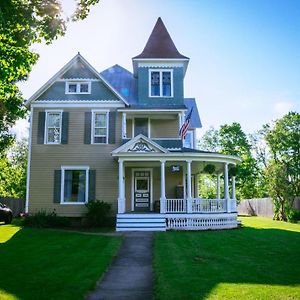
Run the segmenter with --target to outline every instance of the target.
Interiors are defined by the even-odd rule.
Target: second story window
[[[91,92],[91,83],[89,82],[66,82],[66,89],[65,93],[68,94],[90,94]]]
[[[152,97],[173,97],[173,75],[172,70],[149,70],[149,96]]]
[[[190,130],[187,133],[183,143],[183,147],[188,148],[189,148],[193,149],[194,147],[194,132]]]
[[[62,117],[62,112],[60,111],[47,111],[46,113],[46,117],[45,136],[45,144],[60,144],[61,142],[61,137]]]
[[[108,142],[108,112],[104,111],[93,111],[92,118],[92,143],[95,144],[107,144]]]

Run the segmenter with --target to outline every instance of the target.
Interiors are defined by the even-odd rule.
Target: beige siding
[[[116,130],[116,144],[98,145],[84,144],[84,113],[92,110],[91,109],[73,108],[64,109],[64,111],[69,112],[69,136],[67,145],[51,145],[37,144],[37,134],[38,112],[44,110],[35,108],[32,118],[32,134],[30,187],[29,202],[29,212],[32,213],[43,209],[50,212],[55,210],[58,215],[73,216],[78,216],[85,212],[85,205],[63,205],[53,203],[54,177],[54,170],[60,170],[62,165],[75,166],[87,165],[92,169],[96,169],[96,199],[102,200],[111,203],[113,211],[117,211],[118,183],[118,164],[116,160],[112,158],[110,152],[120,145],[121,129],[121,115],[117,113]]]
[[[158,119],[151,119],[151,138],[178,138],[178,134],[179,130],[178,126],[178,120],[176,119],[168,119],[164,120]]]

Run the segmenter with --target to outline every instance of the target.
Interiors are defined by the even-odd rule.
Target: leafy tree
[[[0,178],[0,196],[7,197],[12,197],[25,199],[26,195],[26,183],[27,161],[27,140],[14,142],[13,146],[7,149],[7,154],[2,156],[0,159],[0,171],[1,169]]]
[[[270,150],[270,162],[267,167],[267,177],[270,194],[274,202],[275,210],[275,219],[284,220],[286,221],[292,211],[294,201],[296,197],[300,195],[300,114],[296,112],[290,112],[280,119],[276,120],[273,124],[264,126],[266,140]]]
[[[236,168],[236,194],[239,199],[244,198],[261,197],[261,190],[259,186],[259,175],[257,163],[252,154],[252,147],[246,135],[243,131],[239,123],[223,124],[218,131],[212,127],[205,133],[199,144],[202,149],[210,151],[218,150],[219,152],[240,157],[242,161]]]
[[[32,67],[38,61],[38,54],[30,50],[30,46],[34,43],[39,43],[43,42],[49,44],[60,36],[64,35],[66,29],[66,25],[69,20],[75,21],[86,18],[90,10],[90,6],[99,2],[99,0],[81,0],[77,1],[77,8],[73,15],[68,19],[64,18],[60,0],[2,0],[0,3],[0,154],[13,143],[13,137],[9,132],[11,127],[15,124],[16,120],[25,116],[26,110],[23,105],[24,100],[20,91],[16,85],[18,81],[26,80],[30,72]]]
[[[220,151],[219,135],[219,131],[215,129],[215,128],[211,126],[204,134],[200,140],[198,144],[199,148],[205,150],[213,152],[217,152]]]

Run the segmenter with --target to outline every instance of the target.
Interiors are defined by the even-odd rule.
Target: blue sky
[[[43,45],[34,45],[33,49],[41,55],[39,61],[33,70],[28,81],[20,84],[24,96],[28,98],[79,51],[97,70],[101,71],[117,63],[131,71],[132,67],[131,58],[141,52],[158,17],[162,18],[179,51],[190,58],[190,62],[185,79],[185,97],[196,97],[203,126],[202,133],[210,126],[218,126],[225,123],[240,122],[247,134],[259,129],[263,124],[280,117],[290,110],[300,111],[300,0],[206,0],[101,0],[99,4],[92,8],[90,15],[86,20],[69,25],[66,35],[49,46]],[[71,0],[62,0],[66,14],[70,13],[75,2]],[[25,126],[25,122],[19,122],[18,130]]]

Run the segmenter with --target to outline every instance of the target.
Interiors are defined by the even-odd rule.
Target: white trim
[[[182,68],[184,67],[184,63],[183,62],[179,63],[173,62],[167,62],[163,63],[159,62],[139,62],[138,64],[138,68],[150,68],[148,67],[156,68]]]
[[[132,58],[133,61],[189,61],[189,58]]]
[[[109,110],[101,109],[95,109],[97,110],[92,110],[91,130],[91,144],[100,145],[104,145],[108,144],[109,138]],[[94,141],[95,119],[95,114],[98,114],[96,113],[106,114],[106,142],[104,143],[95,143]]]
[[[125,149],[133,145],[140,139],[144,140],[145,141],[162,152],[163,153],[156,153],[159,154],[168,153],[168,151],[164,148],[159,145],[152,140],[148,138],[141,134],[140,134],[135,137],[131,139],[127,142],[111,152],[112,156],[121,156],[119,152],[121,152]],[[128,152],[124,153],[127,154]]]
[[[89,180],[89,173],[90,167],[88,166],[61,166],[61,189],[60,204],[65,205],[85,205],[88,201]],[[65,170],[85,170],[86,172],[86,177],[85,196],[85,202],[64,202],[64,186]]]
[[[153,137],[150,139],[155,140],[181,140],[181,139],[177,137],[178,138],[169,138],[171,137],[165,138],[164,137],[154,138]]]
[[[118,109],[119,112],[127,112],[140,113],[138,112],[146,113],[144,112],[151,114],[149,113],[154,113],[159,112],[173,114],[177,112],[181,112],[183,113],[187,111],[187,109],[150,109],[152,108],[144,109],[129,109],[123,108],[125,109]]]
[[[87,101],[76,101],[80,103],[67,103],[72,101],[74,100],[67,100],[65,101],[57,101],[52,103],[52,101],[38,101],[38,103],[34,103],[30,105],[33,107],[38,108],[58,108],[56,107],[65,108],[83,108],[81,107],[88,108],[92,107],[95,108],[99,107],[108,108],[115,108],[124,107],[124,104],[119,103],[115,103],[116,101],[105,100]],[[99,101],[105,101],[105,103],[99,103]]]
[[[238,157],[234,156],[215,153],[190,153],[192,152],[175,153],[167,151],[164,151],[164,153],[131,153],[133,152],[120,153],[125,146],[130,142],[132,142],[132,140],[131,140],[120,147],[111,152],[112,156],[117,157],[122,157],[124,161],[159,161],[160,159],[164,159],[167,161],[172,161],[176,160],[181,161],[185,161],[189,159],[200,162],[201,161],[224,163],[229,163],[235,165],[243,160]],[[143,137],[146,141],[145,137]]]
[[[131,211],[134,211],[134,180],[135,182],[134,175],[134,171],[149,171],[150,173],[150,211],[153,211],[153,168],[132,168],[131,181]]]
[[[81,82],[75,81],[66,81],[65,84],[65,94],[80,94],[78,95],[85,94],[91,94],[91,82],[89,81],[79,81]],[[88,86],[88,92],[80,92],[81,84],[87,84]],[[72,85],[70,84],[75,85],[76,83],[76,92],[69,92],[69,85]]]
[[[57,145],[61,144],[62,130],[62,122],[63,110],[57,110],[59,109],[54,110],[55,109],[51,110],[45,110],[45,117],[44,140],[44,144],[51,145]],[[48,114],[52,114],[50,113],[59,113],[60,115],[60,129],[59,142],[49,142],[48,139],[48,125],[47,127],[48,121]]]
[[[56,82],[62,82],[71,81],[69,82],[76,81],[76,82],[80,81],[85,82],[83,81],[97,82],[101,81],[100,79],[90,78],[81,78],[77,77],[79,78],[61,78],[56,80]]]
[[[33,108],[34,107],[31,107],[30,112],[30,117],[29,115],[30,120],[29,137],[28,144],[27,163],[27,168],[26,187],[26,200],[25,209],[25,213],[28,213],[29,205],[29,195],[30,177],[30,170],[31,160],[31,156],[32,130],[33,109]]]
[[[151,98],[173,98],[174,96],[174,90],[173,73],[173,69],[164,69],[158,68],[156,69],[149,69],[148,72],[148,97]],[[157,96],[155,95],[151,95],[151,73],[154,72],[158,72],[159,74],[160,92],[161,93]],[[164,96],[163,93],[163,86],[162,73],[165,72],[170,72],[171,76],[171,95],[169,96]]]

